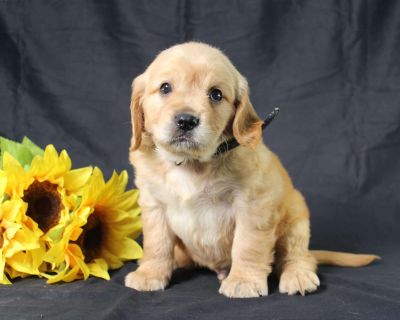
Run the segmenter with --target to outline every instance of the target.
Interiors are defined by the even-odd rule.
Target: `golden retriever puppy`
[[[133,133],[130,158],[136,173],[136,184],[140,190],[139,202],[142,210],[144,245],[144,256],[137,270],[128,274],[125,280],[126,286],[142,291],[163,290],[167,285],[174,268],[196,265],[208,267],[216,272],[221,282],[219,292],[229,297],[256,297],[268,294],[267,279],[273,264],[280,275],[280,292],[289,294],[313,292],[320,284],[316,271],[317,262],[356,266],[368,263],[377,257],[342,253],[310,252],[308,248],[310,235],[309,211],[301,193],[295,189],[286,171],[275,154],[262,143],[262,122],[251,105],[247,81],[235,68],[227,57],[217,49],[202,43],[190,42],[174,46],[160,53],[143,74],[134,79],[131,104]],[[241,146],[219,155],[215,155],[218,145],[235,137]]]

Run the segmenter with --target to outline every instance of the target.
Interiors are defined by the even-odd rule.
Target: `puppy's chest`
[[[174,186],[169,190],[165,190],[168,195],[169,199],[164,199],[166,204],[166,213],[169,225],[174,232],[183,242],[192,255],[198,256],[202,260],[208,258],[212,260],[221,258],[230,253],[230,246],[233,236],[233,229],[236,213],[234,203],[235,203],[236,185],[231,181],[221,180],[210,178],[197,178],[192,176],[177,172],[166,177],[173,181],[168,181],[167,185]]]
[[[168,221],[171,228],[177,236],[181,239],[188,249],[199,250],[202,248],[209,250],[218,250],[219,243],[229,237],[234,218],[230,207],[223,204],[211,204],[201,200],[196,203],[188,201],[173,205],[169,205],[166,212]]]

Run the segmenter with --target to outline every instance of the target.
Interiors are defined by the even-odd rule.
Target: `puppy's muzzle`
[[[199,125],[200,119],[190,114],[186,113],[180,113],[175,116],[175,123],[177,128],[185,132],[191,131]]]

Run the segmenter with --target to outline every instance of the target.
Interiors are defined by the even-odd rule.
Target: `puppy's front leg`
[[[163,290],[167,285],[171,276],[173,268],[173,253],[175,236],[168,226],[165,215],[161,207],[148,207],[142,206],[143,239],[144,251],[144,256],[137,270],[128,274],[125,279],[125,285],[140,291],[150,291]]]
[[[276,240],[275,231],[274,214],[273,212],[266,214],[265,209],[260,209],[249,212],[240,213],[237,218],[232,249],[232,264],[230,272],[228,276],[222,283],[219,292],[228,297],[245,298],[263,296],[268,295],[268,291],[267,278],[271,271],[271,264],[273,261],[273,250]]]

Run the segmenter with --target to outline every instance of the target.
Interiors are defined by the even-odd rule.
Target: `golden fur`
[[[262,142],[262,123],[250,102],[248,85],[245,79],[235,68],[226,56],[217,49],[201,43],[190,42],[172,47],[160,53],[144,73],[136,78],[133,83],[131,106],[133,132],[130,159],[135,168],[137,185],[140,190],[140,203],[142,210],[144,245],[144,256],[137,270],[128,274],[125,280],[125,285],[141,291],[158,290],[166,288],[174,268],[198,265],[207,267],[216,272],[221,282],[220,293],[230,297],[254,297],[268,294],[267,279],[272,270],[272,263],[280,276],[279,291],[290,294],[312,292],[320,285],[316,271],[317,261],[334,264],[359,266],[370,262],[375,256],[340,253],[333,255],[326,251],[310,252],[308,248],[310,234],[309,211],[301,193],[295,189],[286,171],[279,160]],[[187,112],[200,117],[200,126],[194,129],[189,142],[171,143],[175,132],[174,117],[178,112]],[[217,157],[213,157],[218,145],[232,137],[236,138],[241,146]],[[207,94],[211,88],[219,88],[223,94],[223,100],[217,103],[211,102]],[[160,94],[160,86],[166,82],[172,84],[172,92],[166,95]]]

